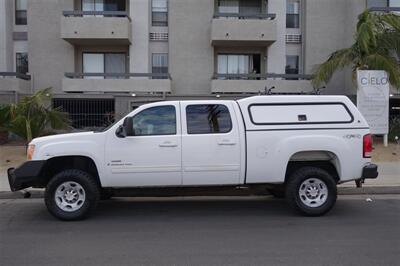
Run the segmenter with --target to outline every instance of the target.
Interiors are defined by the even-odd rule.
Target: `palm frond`
[[[372,55],[368,55],[365,59],[365,64],[369,66],[367,67],[372,70],[382,70],[386,71],[389,77],[390,84],[391,84],[397,88],[400,88],[400,67],[397,61],[394,57],[386,56],[384,56],[380,54],[370,54]]]
[[[352,63],[356,56],[354,48],[347,48],[345,49],[339,50],[331,54],[327,61],[317,67],[314,73],[314,78],[312,82],[315,87],[320,87],[324,83],[328,83],[331,78],[336,71],[342,69],[346,66]]]
[[[351,66],[354,78],[357,69],[384,70],[388,73],[390,83],[394,86],[400,88],[400,68],[398,62],[400,55],[400,16],[393,14],[386,14],[370,12],[367,10],[359,15],[354,37],[355,41],[351,47],[339,50],[330,55],[327,61],[318,66],[314,73],[313,86],[319,86],[323,83],[327,83],[335,72],[347,66]]]

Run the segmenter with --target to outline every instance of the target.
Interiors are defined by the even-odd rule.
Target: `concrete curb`
[[[338,187],[338,195],[371,195],[394,194],[400,194],[400,186],[377,186],[375,187],[364,187],[360,188],[350,187]],[[7,191],[0,191],[0,199],[12,199],[33,198],[44,198],[44,190],[36,190],[32,191],[26,190],[28,191],[19,191],[15,192]],[[222,195],[225,196],[239,196],[244,194],[239,194],[235,195],[233,194],[231,195]]]

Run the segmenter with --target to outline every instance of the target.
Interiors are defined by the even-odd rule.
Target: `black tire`
[[[86,218],[96,207],[100,198],[100,189],[98,184],[91,175],[83,171],[74,169],[65,170],[57,174],[51,179],[47,185],[45,193],[45,203],[49,212],[58,219],[66,221],[80,220]],[[84,190],[85,198],[80,208],[75,211],[66,211],[62,209],[58,206],[56,202],[55,195],[57,188],[65,182],[74,182],[79,184]]]
[[[314,167],[303,167],[295,171],[289,178],[286,185],[286,198],[290,206],[297,211],[306,216],[319,216],[323,215],[332,209],[336,201],[337,197],[337,191],[336,182],[330,173],[320,168]],[[315,205],[315,207],[307,206],[303,201],[305,198],[303,195],[303,200],[302,199],[299,192],[301,184],[310,178],[322,181],[325,185],[327,190],[327,196],[322,200],[323,204],[319,206]],[[304,190],[304,187],[301,188]]]

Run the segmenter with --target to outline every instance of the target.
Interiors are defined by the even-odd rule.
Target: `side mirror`
[[[117,137],[124,138],[128,136],[134,136],[135,134],[134,135],[133,125],[133,121],[132,117],[128,117],[124,119],[123,124],[119,126],[116,132]]]
[[[124,126],[122,125],[120,125],[117,129],[115,133],[117,137],[121,138],[125,138],[126,136],[125,129],[124,131]]]

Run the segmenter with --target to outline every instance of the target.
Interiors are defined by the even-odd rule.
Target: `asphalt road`
[[[255,198],[189,198],[114,200],[101,203],[95,215],[88,220],[77,222],[62,222],[55,219],[48,214],[41,199],[24,199],[0,200],[0,266],[11,265],[400,265],[400,195],[371,196],[372,202],[366,201],[367,196],[341,196],[334,210],[324,217],[312,218],[298,216],[288,209],[284,200],[275,200],[267,197]]]

